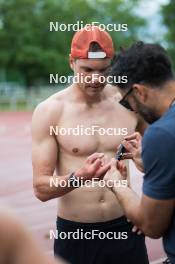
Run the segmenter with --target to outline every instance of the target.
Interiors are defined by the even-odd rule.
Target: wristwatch
[[[76,176],[74,172],[72,173],[71,173],[68,179],[69,186],[72,187],[76,188],[80,187],[80,182],[81,182],[79,178]]]

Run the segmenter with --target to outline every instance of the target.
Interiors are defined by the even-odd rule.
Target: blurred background
[[[130,0],[0,0],[0,177],[1,181],[0,188],[0,205],[13,209],[34,235],[46,253],[53,254],[53,240],[49,240],[49,229],[55,229],[56,209],[56,200],[51,200],[46,203],[42,203],[36,199],[33,193],[32,182],[31,147],[31,122],[32,112],[36,105],[50,95],[62,89],[67,86],[60,83],[53,85],[49,84],[49,78],[50,74],[66,75],[67,76],[72,75],[68,61],[70,50],[71,41],[74,31],[49,31],[49,22],[57,22],[67,24],[73,24],[79,21],[83,21],[84,25],[96,21],[103,24],[128,24],[128,31],[124,32],[110,32],[115,45],[116,53],[119,51],[120,47],[127,47],[137,40],[161,44],[167,49],[175,65],[175,0]],[[161,263],[165,256],[162,246],[161,240],[156,240],[147,239],[148,252],[151,264]],[[131,162],[131,181],[133,178],[133,188],[136,192],[141,193],[142,177]]]
[[[174,43],[175,37],[175,0],[148,0],[146,1],[138,0],[37,0],[0,0],[0,111],[15,110],[32,110],[38,103],[51,94],[60,89],[64,88],[62,84],[53,85],[49,85],[49,74],[70,75],[71,73],[68,62],[71,41],[74,31],[49,31],[49,22],[70,23],[75,23],[82,20],[84,24],[94,21],[105,24],[111,23],[116,24],[128,24],[128,31],[124,32],[109,32],[111,35],[115,44],[116,52],[118,52],[120,46],[127,47],[135,41],[140,40],[160,43],[166,48],[175,62],[175,47]]]

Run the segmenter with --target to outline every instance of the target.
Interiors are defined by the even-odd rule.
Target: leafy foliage
[[[168,30],[167,29],[166,39],[168,44],[170,56],[171,56],[174,67],[175,69],[175,2],[174,0],[170,0],[170,2],[166,5],[162,7],[162,11],[164,22]]]
[[[137,39],[137,29],[144,25],[144,21],[134,15],[132,11],[138,0],[93,0],[41,0],[0,0],[0,54],[1,68],[5,70],[13,81],[15,74],[10,75],[10,72],[15,72],[17,76],[23,76],[27,86],[48,83],[50,73],[57,73],[60,75],[65,75],[70,73],[69,63],[68,61],[72,36],[74,32],[61,31],[55,32],[49,32],[49,23],[50,21],[68,24],[69,23],[75,23],[79,20],[85,24],[97,21],[104,24],[111,23],[128,24],[128,31],[124,32],[111,32],[115,45],[117,51],[120,46],[127,46]]]

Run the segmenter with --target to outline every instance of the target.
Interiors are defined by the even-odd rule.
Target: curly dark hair
[[[130,88],[134,83],[140,83],[142,82],[153,87],[157,88],[161,88],[164,83],[169,80],[173,80],[173,74],[171,62],[167,55],[167,54],[164,48],[157,44],[146,44],[142,42],[137,42],[126,50],[122,49],[119,55],[115,56],[111,64],[111,68],[108,74],[111,76],[127,76],[128,82],[126,83],[118,83],[119,88],[124,89]]]

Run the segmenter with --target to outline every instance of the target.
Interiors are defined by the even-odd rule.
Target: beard
[[[156,112],[156,111],[150,108],[145,106],[141,103],[135,98],[135,102],[137,110],[137,111],[143,118],[148,124],[151,124],[158,120],[160,117]]]

